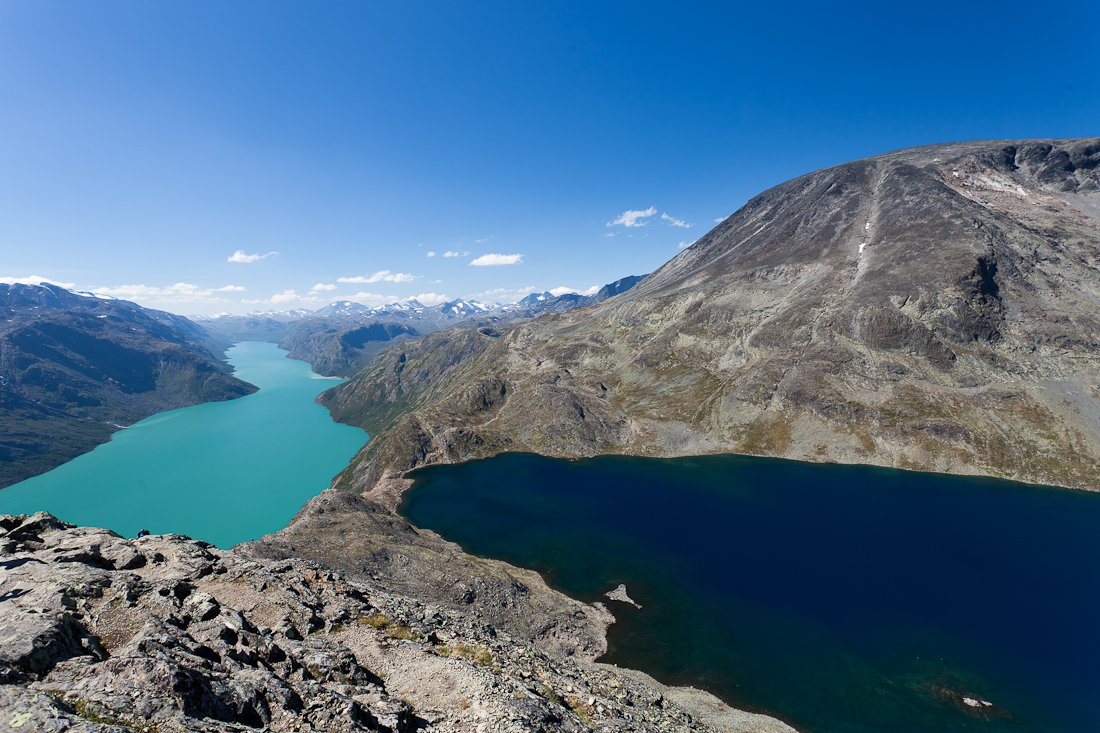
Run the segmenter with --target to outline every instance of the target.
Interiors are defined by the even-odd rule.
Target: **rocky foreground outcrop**
[[[959,142],[897,151],[806,174],[760,194],[631,290],[595,306],[546,316],[495,334],[450,330],[391,347],[356,377],[319,397],[336,419],[365,428],[372,438],[336,484],[362,492],[424,464],[457,462],[516,450],[569,458],[611,453],[665,457],[728,452],[812,461],[871,464],[926,471],[988,475],[1095,491],[1100,485],[1100,139]]]
[[[390,495],[361,496],[350,492],[328,490],[309,501],[283,530],[237,546],[235,550],[253,558],[280,560],[299,558],[351,577],[368,578],[376,585],[423,602],[440,605],[521,640],[564,655],[592,661],[606,651],[605,629],[614,619],[603,607],[581,603],[549,588],[537,573],[494,560],[467,555],[459,546],[430,531],[419,529],[395,513],[393,500],[406,481]]]
[[[0,730],[96,733],[207,731],[471,731],[792,731],[774,719],[733,710],[698,690],[665,687],[642,674],[588,661],[583,649],[570,656],[507,633],[453,602],[422,602],[369,577],[339,575],[316,561],[255,559],[174,534],[126,540],[107,530],[77,527],[40,512],[34,515],[0,515]],[[563,598],[547,617],[580,605]],[[322,515],[326,507],[314,504],[310,513]]]

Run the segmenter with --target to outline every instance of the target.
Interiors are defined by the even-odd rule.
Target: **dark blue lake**
[[[583,601],[603,600],[619,620],[609,631],[609,662],[646,671],[665,682],[703,687],[735,706],[774,714],[804,732],[862,732],[1025,731],[1094,732],[1100,724],[1100,495],[999,481],[856,466],[825,465],[733,456],[712,456],[670,460],[609,456],[569,463],[528,454],[509,454],[483,461],[421,469],[401,511],[416,525],[437,531],[473,553],[540,570],[551,585]],[[601,597],[622,582],[642,610]]]

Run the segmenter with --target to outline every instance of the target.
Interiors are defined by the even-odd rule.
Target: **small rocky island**
[[[567,599],[526,579],[511,578],[513,594],[533,596],[543,613],[532,627],[513,608],[499,607],[494,622],[487,609],[504,599],[490,579],[507,567],[466,557],[454,547],[453,563],[438,574],[462,570],[464,563],[489,567],[487,575],[465,574],[458,602],[428,593],[425,599],[407,591],[428,587],[406,582],[404,593],[383,566],[344,575],[311,559],[268,559],[279,543],[249,543],[229,552],[181,535],[154,535],[128,541],[107,530],[74,526],[43,513],[0,517],[0,730],[97,733],[209,731],[473,731],[792,731],[776,719],[734,710],[699,689],[667,687],[640,673],[593,662],[593,652],[602,652],[602,636],[591,638],[592,620],[611,621],[608,612]],[[317,519],[359,498],[327,492],[302,511]],[[421,547],[438,552],[445,543],[425,532]],[[500,629],[510,623],[518,635]]]

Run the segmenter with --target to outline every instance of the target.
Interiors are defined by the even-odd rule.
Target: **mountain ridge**
[[[5,567],[0,583],[5,602],[0,605],[0,706],[4,730],[122,733],[129,731],[236,733],[245,730],[409,733],[429,729],[452,731],[496,730],[580,733],[608,727],[650,732],[680,730],[707,732],[793,733],[794,729],[769,716],[735,710],[701,689],[665,686],[643,673],[591,661],[606,648],[604,629],[614,619],[603,604],[583,604],[548,588],[537,573],[466,555],[456,546],[370,511],[360,497],[328,490],[309,503],[320,510],[303,534],[280,533],[226,551],[181,535],[153,535],[127,540],[108,530],[73,526],[48,514],[0,515],[0,551]],[[325,526],[350,514],[367,533],[330,535]],[[302,553],[282,542],[308,543]],[[367,544],[380,538],[390,553]]]
[[[522,449],[566,458],[609,453],[667,456],[728,452],[994,476],[1080,488],[1100,488],[1100,319],[1100,138],[1076,140],[977,141],[896,151],[807,174],[763,192],[628,292],[592,307],[537,318],[490,339],[434,335],[393,348],[352,380],[320,396],[337,418],[365,427],[373,438],[336,484],[362,491],[401,477],[410,468]]]

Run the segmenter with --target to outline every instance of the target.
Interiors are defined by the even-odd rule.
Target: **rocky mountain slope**
[[[296,311],[252,314],[244,316],[192,317],[197,323],[229,340],[259,340],[272,342],[289,351],[289,356],[310,363],[314,371],[325,376],[350,376],[361,370],[388,344],[451,327],[468,328],[508,326],[525,321],[544,313],[559,312],[598,303],[633,286],[645,276],[631,276],[606,285],[593,295],[585,296],[570,293],[555,296],[548,292],[531,295],[516,303],[502,305],[498,303],[487,304],[474,300],[456,300],[428,307],[415,300],[371,308],[352,301],[337,301],[315,311]]]
[[[663,456],[729,452],[995,476],[1087,489],[1100,489],[1100,138],[1074,140],[989,141],[936,145],[897,151],[807,174],[761,194],[631,290],[596,306],[541,317],[490,337],[477,331],[442,331],[389,349],[354,379],[320,396],[336,418],[365,428],[373,438],[336,484],[362,490],[399,478],[411,467],[521,450],[566,457],[611,453]]]
[[[590,662],[591,655],[576,650],[572,656],[540,643],[549,635],[559,644],[570,634],[552,622],[550,635],[523,623],[522,612],[502,606],[497,613],[511,616],[518,638],[485,621],[478,612],[492,603],[440,602],[393,591],[364,565],[339,574],[309,559],[271,560],[256,555],[263,542],[230,553],[176,534],[125,540],[106,530],[76,527],[40,513],[0,518],[0,729],[15,731],[70,731],[74,733],[296,731],[582,732],[587,731],[749,731],[791,733],[792,729],[774,719],[730,709],[708,694],[689,688],[668,688],[639,673]],[[452,554],[475,592],[505,587],[516,597],[527,594],[584,639],[597,638],[603,626],[576,620],[610,615],[550,592],[533,573],[516,575],[506,566],[465,558],[457,548],[426,535],[420,542]],[[312,507],[316,519],[350,499],[339,493],[323,506]],[[307,536],[281,538],[317,540],[313,531]]]
[[[332,323],[330,318],[309,318],[289,325],[285,333],[278,343],[280,347],[288,350],[288,357],[305,361],[310,364],[315,373],[325,376],[345,376],[356,373],[367,365],[381,349],[397,341],[418,337],[420,333],[407,324],[390,321],[368,321],[364,323]]]
[[[226,345],[186,318],[143,308],[128,302],[74,294],[57,286],[0,285],[0,487],[43,472],[105,442],[115,430],[162,410],[239,397],[254,392],[256,388],[230,375],[230,368],[213,353]]]

